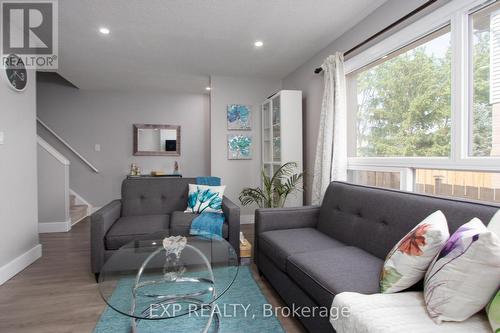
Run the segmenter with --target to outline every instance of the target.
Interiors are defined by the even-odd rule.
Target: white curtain
[[[315,161],[313,178],[312,199],[312,204],[321,204],[325,192],[330,182],[336,180],[343,181],[347,180],[347,129],[346,120],[347,116],[346,103],[346,87],[342,53],[338,52],[334,55],[329,56],[321,66],[324,72],[324,89],[320,122]]]

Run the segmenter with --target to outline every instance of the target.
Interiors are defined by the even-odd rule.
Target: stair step
[[[70,207],[70,212],[71,222],[74,223],[75,223],[84,218],[87,216],[87,212],[88,206],[86,205],[74,205]]]
[[[69,198],[70,202],[69,200],[70,207],[74,206],[76,205],[75,201],[76,203],[76,196],[71,194],[70,193]]]

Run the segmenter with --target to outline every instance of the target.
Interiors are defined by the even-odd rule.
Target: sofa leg
[[[100,282],[99,281],[99,279],[100,273],[96,273],[94,274],[95,276],[96,283]]]

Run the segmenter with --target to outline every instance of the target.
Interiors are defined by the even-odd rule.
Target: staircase
[[[94,172],[99,174],[99,170],[86,159],[53,130],[46,124],[37,117],[38,167],[38,183],[39,212],[38,216],[39,228],[39,233],[68,232],[72,226],[86,218],[95,208],[77,193],[73,192],[70,188],[69,173],[69,168],[70,164],[69,160],[51,145],[47,142],[51,142],[67,153],[74,155]],[[40,135],[44,134],[49,141],[45,141]]]
[[[88,216],[88,205],[84,204],[76,204],[76,196],[71,194],[70,195],[70,213],[71,225],[73,225],[79,222],[83,219]]]

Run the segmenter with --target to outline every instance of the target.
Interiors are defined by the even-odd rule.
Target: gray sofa
[[[321,207],[316,206],[278,209],[260,209],[256,211],[255,238],[255,258],[258,269],[282,297],[289,307],[325,307],[329,309],[336,294],[349,291],[367,294],[379,293],[379,279],[384,259],[393,246],[408,232],[428,215],[437,210],[441,210],[447,218],[451,233],[475,216],[487,223],[499,208],[495,205],[436,197],[392,190],[368,187],[333,181],[328,188]],[[310,332],[334,332],[327,317],[306,315],[298,318]]]
[[[97,278],[103,264],[112,253],[130,241],[148,239],[153,233],[155,237],[166,237],[172,235],[189,235],[190,226],[192,221],[198,214],[183,213],[187,206],[188,184],[196,184],[196,178],[139,178],[135,179],[125,179],[122,184],[122,199],[113,201],[96,212],[91,217],[91,269]],[[239,258],[240,208],[224,196],[222,207],[226,220],[223,226],[223,236],[234,248]]]

